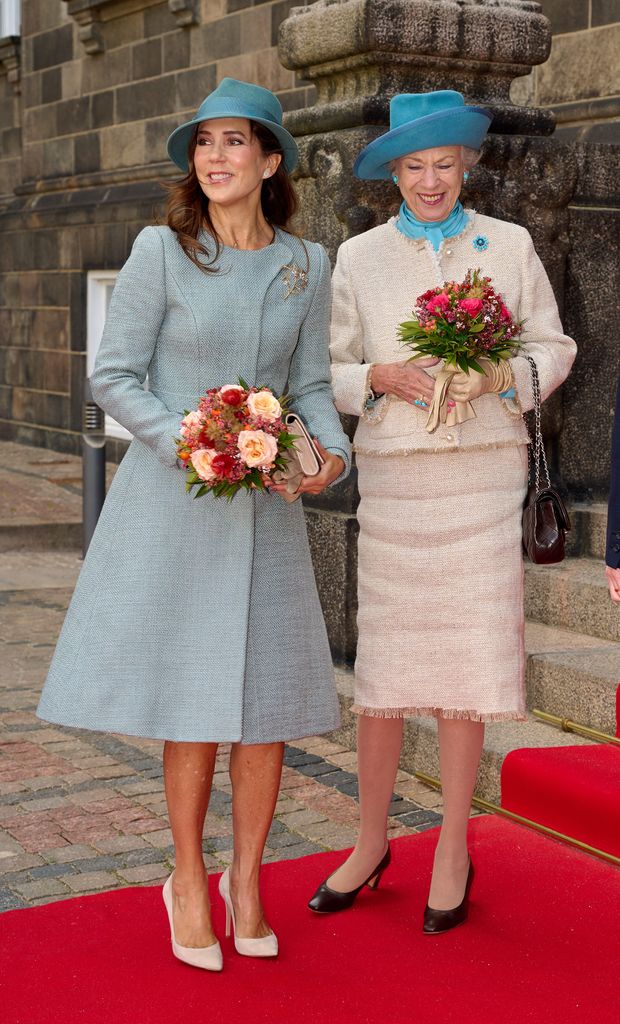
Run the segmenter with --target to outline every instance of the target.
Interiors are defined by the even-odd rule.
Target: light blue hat
[[[263,125],[270,130],[282,146],[284,157],[283,162],[285,170],[290,173],[297,165],[299,157],[298,147],[293,137],[282,125],[283,112],[280,102],[272,92],[260,86],[225,77],[219,84],[217,88],[206,97],[198,109],[195,117],[176,128],[169,137],[167,143],[167,152],[175,164],[184,172],[188,172],[188,147],[197,124],[208,119],[236,117],[250,120]]]
[[[363,180],[388,179],[392,175],[389,166],[391,161],[409,153],[431,148],[454,145],[463,145],[475,149],[479,148],[492,121],[492,113],[487,108],[465,105],[463,94],[450,90],[441,90],[428,93],[414,94],[401,94],[392,98],[390,105],[390,130],[370,143],[357,157],[354,166],[355,175]]]

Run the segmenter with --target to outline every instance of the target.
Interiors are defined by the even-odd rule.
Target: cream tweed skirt
[[[358,632],[354,712],[379,717],[403,717],[421,715],[475,720],[521,720],[525,719],[523,573],[521,546],[521,514],[527,483],[527,446],[521,445],[483,449],[381,456],[357,455],[360,490],[358,576],[359,593]]]

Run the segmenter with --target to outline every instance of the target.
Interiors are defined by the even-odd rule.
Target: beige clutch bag
[[[274,480],[279,483],[286,482],[287,490],[281,495],[289,502],[295,501],[299,496],[298,489],[303,477],[317,475],[324,464],[324,460],[301,418],[296,413],[287,413],[283,419],[289,433],[295,436],[295,447],[289,450],[286,469],[274,475]]]

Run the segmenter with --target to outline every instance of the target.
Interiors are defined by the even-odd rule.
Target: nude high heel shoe
[[[230,873],[228,867],[223,873],[219,882],[219,892],[225,904],[226,910],[226,937],[230,935],[232,925],[235,948],[239,954],[251,957],[275,957],[278,953],[278,941],[276,936],[273,932],[267,936],[255,938],[245,938],[236,936],[236,930],[234,910],[230,893]]]
[[[189,965],[212,971],[221,971],[223,966],[223,959],[221,947],[218,941],[206,947],[197,948],[181,946],[176,940],[173,923],[173,908],[172,875],[170,875],[163,887],[162,896],[168,915],[170,927],[172,950],[175,957]]]

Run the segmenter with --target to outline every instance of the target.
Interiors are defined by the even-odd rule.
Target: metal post
[[[106,487],[105,456],[105,418],[103,410],[93,401],[89,377],[84,379],[82,441],[83,471],[83,556],[85,557],[105,499]]]

